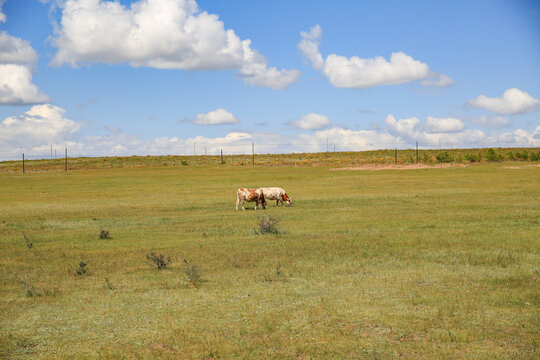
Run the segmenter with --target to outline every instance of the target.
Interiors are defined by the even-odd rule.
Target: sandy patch
[[[529,165],[517,166],[506,166],[503,168],[510,169],[522,169],[534,167],[540,167],[540,164],[531,164],[533,165],[527,164]]]
[[[438,164],[434,165],[418,164],[405,164],[401,165],[385,164],[367,164],[356,167],[334,168],[330,170],[394,170],[402,170],[421,169],[444,168],[466,167],[470,165],[464,164],[451,164]]]

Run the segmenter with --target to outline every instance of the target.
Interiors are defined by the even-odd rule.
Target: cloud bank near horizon
[[[61,149],[67,147],[72,155],[87,156],[99,156],[164,154],[175,154],[192,155],[194,144],[197,155],[205,153],[217,155],[223,149],[226,154],[251,153],[251,143],[255,143],[256,153],[317,152],[326,151],[326,144],[335,144],[338,151],[354,151],[395,148],[412,148],[417,140],[422,148],[437,148],[439,144],[448,147],[458,148],[494,146],[499,143],[508,146],[529,146],[536,141],[540,141],[540,126],[530,133],[520,129],[512,132],[498,133],[466,129],[464,124],[460,119],[427,117],[424,122],[415,117],[399,119],[390,114],[384,119],[384,126],[377,130],[353,130],[337,127],[306,132],[295,135],[290,135],[267,132],[230,132],[224,136],[216,137],[199,136],[186,138],[175,137],[159,137],[151,139],[142,139],[139,135],[125,134],[120,131],[110,131],[109,135],[84,137],[78,132],[84,127],[83,123],[67,118],[64,109],[48,104],[34,106],[29,110],[18,116],[9,117],[0,122],[0,143],[9,146],[0,148],[0,159],[18,158],[20,152],[25,151],[29,154],[48,154],[51,144]]]

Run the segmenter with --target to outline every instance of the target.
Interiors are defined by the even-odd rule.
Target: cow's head
[[[282,196],[284,202],[289,206],[294,206],[292,202],[292,200],[285,192]]]

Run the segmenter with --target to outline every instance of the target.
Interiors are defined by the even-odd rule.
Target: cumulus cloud
[[[442,133],[462,131],[465,127],[465,124],[461,120],[454,118],[436,118],[428,116],[426,120],[426,127],[429,132],[436,133]]]
[[[27,41],[11,36],[4,31],[0,33],[0,104],[9,105],[22,105],[42,103],[49,101],[49,97],[40,92],[37,87],[32,81],[32,73],[35,67],[37,60],[37,54]]]
[[[54,143],[63,142],[70,139],[82,127],[81,123],[68,119],[64,117],[65,110],[59,107],[48,104],[43,105],[36,105],[22,115],[5,118],[0,124],[0,143],[7,146],[20,147],[20,146],[31,147],[37,147]]]
[[[318,24],[306,32],[301,32],[301,38],[298,47],[305,58],[311,62],[313,68],[321,71],[335,87],[365,89],[383,85],[395,85],[421,80],[421,85],[443,87],[452,85],[453,81],[450,77],[432,71],[427,64],[421,62],[402,52],[396,52],[392,53],[389,61],[379,55],[373,58],[362,58],[355,56],[349,58],[335,54],[329,54],[325,60],[319,50],[322,28]]]
[[[319,130],[330,125],[332,123],[327,116],[320,114],[312,113],[304,115],[299,119],[295,120],[289,122],[289,124],[297,127],[304,130]]]
[[[222,108],[217,109],[207,113],[201,114],[197,114],[196,119],[184,119],[184,122],[190,122],[197,125],[211,125],[232,124],[240,122],[233,114],[229,112]]]
[[[467,105],[474,107],[481,108],[500,114],[521,114],[540,110],[540,100],[534,98],[527,93],[516,88],[512,88],[505,91],[502,97],[498,98],[491,98],[484,95],[480,95],[477,97],[468,101]]]
[[[61,4],[62,13],[61,22],[52,44],[59,48],[51,63],[55,65],[100,62],[111,64],[127,63],[135,67],[143,66],[161,69],[208,70],[236,69],[246,84],[277,89],[284,89],[297,80],[301,73],[296,70],[279,70],[274,67],[268,67],[266,58],[251,48],[251,39],[241,40],[232,29],[225,29],[224,24],[216,15],[201,11],[194,0],[138,0],[127,7],[116,1],[90,0],[68,0]]]

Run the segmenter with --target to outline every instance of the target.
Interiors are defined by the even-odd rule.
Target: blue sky
[[[194,141],[197,153],[217,153],[222,147],[227,152],[249,152],[253,141],[259,152],[325,151],[327,139],[340,150],[359,150],[385,148],[411,148],[417,140],[421,147],[442,147],[537,146],[540,141],[540,2],[536,1],[247,1],[134,0],[130,1],[80,0],[0,0],[0,159],[17,158],[22,151],[36,157],[46,156],[52,144],[55,149],[69,148],[72,154],[89,155],[166,154],[192,154]]]

